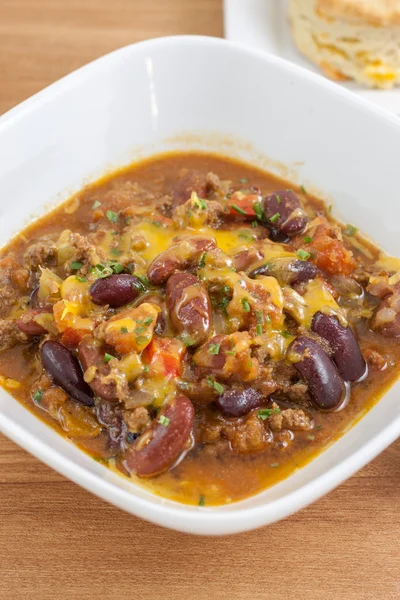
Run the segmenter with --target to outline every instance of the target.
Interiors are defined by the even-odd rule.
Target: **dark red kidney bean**
[[[278,258],[258,267],[252,271],[249,275],[252,279],[258,275],[270,275],[274,277],[282,284],[288,284],[290,285],[300,283],[314,279],[317,274],[317,268],[314,264],[307,261],[289,258]]]
[[[168,279],[173,274],[196,265],[200,260],[203,253],[215,249],[217,246],[215,239],[201,236],[192,236],[182,240],[179,244],[175,244],[168,249],[157,256],[150,265],[148,269],[148,278],[151,284],[156,285],[163,285]]]
[[[276,229],[272,228],[269,228],[269,236],[272,241],[279,243],[289,243],[290,239],[286,234],[282,233]]]
[[[92,391],[89,386],[84,380],[82,370],[77,359],[67,348],[57,341],[45,341],[41,348],[41,356],[42,364],[45,370],[57,386],[61,387],[71,398],[78,402],[87,406],[93,406],[94,403]]]
[[[344,384],[334,363],[319,344],[314,340],[305,336],[300,336],[289,345],[287,356],[293,363],[301,378],[307,382],[310,395],[316,407],[323,410],[333,410],[339,406],[345,394]]]
[[[143,284],[138,277],[128,274],[114,274],[107,277],[97,279],[90,287],[89,291],[92,301],[98,305],[104,305],[108,304],[112,307],[119,307],[128,304],[137,298],[143,288]]]
[[[207,184],[205,175],[196,171],[189,171],[178,179],[175,183],[172,190],[172,201],[173,207],[179,206],[189,200],[193,191],[196,192],[197,196],[201,198],[206,198],[207,192]]]
[[[262,207],[265,217],[265,224],[272,230],[276,230],[280,233],[291,237],[300,233],[305,229],[308,221],[307,215],[303,209],[297,196],[292,190],[282,190],[270,194],[263,199],[262,203]]]
[[[165,471],[175,463],[181,453],[186,449],[193,426],[194,418],[194,406],[186,396],[179,395],[165,406],[153,421],[149,428],[127,449],[123,458],[123,466],[129,471],[140,477],[152,477]]]
[[[43,313],[52,314],[52,306],[45,306],[45,307],[29,309],[27,310],[17,319],[16,324],[21,331],[27,335],[33,336],[42,335],[48,333],[46,329],[40,325],[34,320],[36,316]]]
[[[210,333],[212,322],[212,313],[210,300],[207,292],[201,281],[196,277],[189,273],[176,273],[168,279],[166,290],[166,307],[173,327],[178,334],[191,346],[197,346],[205,342]]]
[[[313,317],[311,328],[312,331],[327,341],[333,353],[332,358],[344,380],[349,381],[356,381],[365,375],[366,368],[366,363],[363,357],[357,340],[352,330],[349,326],[343,327],[340,323],[337,317],[318,312]]]
[[[255,263],[259,262],[263,258],[263,254],[257,249],[253,247],[242,251],[234,255],[233,259],[234,263],[234,267],[235,267],[237,271],[245,271]]]
[[[241,417],[247,414],[251,411],[268,403],[268,399],[260,391],[251,388],[240,390],[229,390],[223,393],[215,402],[216,405],[223,415],[229,417]]]
[[[113,402],[117,402],[116,384],[112,381],[103,381],[110,374],[110,367],[104,360],[105,353],[97,340],[94,339],[90,336],[85,336],[78,345],[78,355],[84,371],[91,367],[96,367],[94,378],[88,383],[95,394],[106,400]]]

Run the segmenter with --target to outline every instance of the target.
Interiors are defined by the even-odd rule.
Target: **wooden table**
[[[4,438],[0,436],[0,600],[7,600],[106,600],[127,598],[178,600],[265,600],[400,600],[400,441],[393,445],[370,465],[330,495],[285,521],[252,533],[217,539],[188,536],[161,529],[124,513],[91,495],[48,468]],[[0,0],[0,114],[53,81],[98,56],[131,42],[155,36],[184,33],[222,35],[222,11],[220,0]]]

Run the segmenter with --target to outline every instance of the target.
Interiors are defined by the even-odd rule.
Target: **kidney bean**
[[[52,314],[52,306],[45,306],[45,307],[30,309],[27,310],[17,319],[16,324],[21,331],[27,335],[32,336],[42,335],[48,333],[45,328],[35,321],[36,316],[43,313]]]
[[[194,409],[192,403],[186,396],[178,395],[175,399],[168,403],[154,420],[149,428],[126,450],[123,460],[123,465],[129,472],[133,472],[140,477],[152,477],[165,471],[175,463],[179,456],[186,448],[192,430],[194,419]]]
[[[340,323],[337,317],[325,314],[321,312],[317,312],[313,318],[311,327],[314,332],[327,341],[333,353],[333,361],[335,362],[341,376],[347,381],[357,381],[365,374],[366,368],[366,363],[362,355],[356,338],[352,330],[349,326],[343,327]]]
[[[104,379],[110,372],[110,367],[104,360],[105,353],[97,341],[90,336],[85,336],[78,345],[78,355],[84,371],[91,367],[97,367],[93,379],[88,383],[95,394],[106,400],[113,402],[118,401],[115,382],[111,381],[104,381]]]
[[[268,402],[268,399],[260,391],[251,388],[240,390],[228,390],[218,397],[215,403],[217,407],[225,417],[241,417],[247,414],[251,411],[262,406]]]
[[[179,206],[189,200],[193,191],[196,192],[197,196],[201,198],[206,198],[207,192],[207,184],[205,175],[196,171],[189,171],[178,179],[175,183],[172,190],[172,201],[173,207]]]
[[[90,295],[93,302],[98,305],[104,305],[108,304],[112,307],[119,307],[128,304],[137,298],[143,288],[143,284],[135,275],[123,274],[114,274],[104,278],[100,278],[93,282],[89,290]]]
[[[314,340],[305,336],[300,336],[289,345],[287,356],[300,375],[307,382],[309,392],[316,407],[323,410],[333,410],[339,406],[344,398],[345,390],[343,382],[335,365],[320,345]]]
[[[76,357],[64,346],[56,341],[45,341],[41,348],[41,358],[44,369],[52,379],[56,385],[63,389],[71,398],[78,402],[87,406],[94,406],[94,401],[92,395],[92,391],[88,385],[84,380],[82,371],[79,363]]]
[[[246,271],[253,264],[263,259],[263,255],[258,249],[253,247],[242,251],[234,255],[233,259],[234,261],[234,265],[237,271]]]
[[[252,279],[259,275],[270,275],[276,278],[280,284],[289,285],[300,283],[314,279],[317,273],[317,267],[312,263],[305,261],[296,259],[290,258],[278,258],[258,267],[252,271],[249,275]]]
[[[297,196],[292,190],[282,190],[270,194],[263,199],[262,203],[262,207],[265,217],[265,223],[271,230],[275,230],[290,237],[301,233],[307,225],[308,219],[307,215],[303,209]]]
[[[176,273],[168,279],[166,290],[166,305],[170,318],[172,326],[179,335],[192,346],[197,346],[205,342],[211,330],[212,318],[211,303],[207,292],[202,282],[193,275],[189,273]]]
[[[157,256],[150,265],[148,269],[148,278],[151,284],[156,285],[163,285],[168,279],[173,274],[196,265],[200,260],[203,253],[215,249],[217,246],[215,239],[201,236],[192,236],[182,240],[179,244],[175,244],[168,249]]]

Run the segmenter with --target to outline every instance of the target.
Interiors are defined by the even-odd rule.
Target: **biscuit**
[[[322,69],[327,76],[335,80],[352,79],[365,86],[374,88],[389,89],[400,84],[400,0],[290,0],[289,9],[289,17],[294,41],[301,52]]]

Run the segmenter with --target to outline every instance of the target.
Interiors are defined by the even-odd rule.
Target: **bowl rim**
[[[232,534],[247,531],[276,521],[291,515],[326,494],[365,465],[393,442],[400,434],[400,414],[378,433],[368,439],[354,452],[323,473],[288,493],[282,498],[252,507],[235,508],[235,504],[230,505],[229,511],[224,511],[219,507],[194,507],[171,501],[169,505],[160,503],[136,495],[134,489],[130,491],[120,488],[96,475],[52,448],[40,439],[0,411],[0,431],[15,442],[48,465],[89,491],[123,509],[156,524],[180,531],[204,535]],[[92,61],[55,82],[0,116],[0,134],[40,106],[60,95],[69,88],[78,84],[89,72],[94,74],[115,61],[129,56],[139,48],[155,49],[170,46],[184,47],[188,45],[206,46],[217,51],[223,48],[253,57],[314,83],[325,88],[332,94],[343,97],[346,101],[390,123],[400,129],[400,119],[392,114],[317,74],[281,58],[241,44],[213,37],[184,35],[155,38],[124,46]]]

